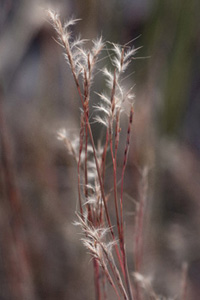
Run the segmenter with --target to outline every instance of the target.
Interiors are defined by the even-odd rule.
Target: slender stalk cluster
[[[64,142],[69,152],[74,158],[77,164],[78,182],[78,194],[79,210],[77,214],[78,218],[76,225],[81,226],[84,236],[82,241],[93,257],[95,276],[96,295],[97,299],[101,299],[106,294],[104,281],[105,277],[114,290],[118,299],[135,299],[133,296],[133,288],[130,282],[125,247],[123,211],[123,186],[124,176],[129,148],[131,127],[133,118],[133,107],[130,101],[135,97],[132,93],[132,88],[128,89],[123,86],[123,81],[124,75],[137,49],[127,46],[121,46],[113,43],[109,43],[109,56],[112,66],[110,70],[106,67],[101,70],[106,83],[106,92],[97,93],[99,99],[97,104],[89,105],[95,94],[91,92],[91,87],[94,77],[97,63],[100,61],[99,56],[102,51],[106,46],[101,37],[93,42],[92,50],[88,50],[83,47],[86,41],[79,37],[74,40],[70,28],[78,21],[71,19],[63,25],[60,20],[59,16],[55,12],[49,11],[49,15],[58,37],[58,43],[63,47],[65,58],[71,70],[77,89],[81,104],[80,131],[79,136],[72,140],[65,129],[58,131],[58,138]],[[120,120],[123,109],[124,102],[130,103],[130,111],[129,115],[126,142],[124,149],[124,158],[120,177],[117,176],[118,164],[117,154],[120,140]],[[104,138],[96,146],[93,136],[93,132],[91,128],[91,122],[95,122],[99,123],[105,133]],[[112,166],[113,182],[112,186],[107,190],[105,185],[106,173],[106,160],[111,159]],[[109,207],[113,204],[115,211],[115,221],[111,220]],[[89,107],[93,108],[91,113]]]

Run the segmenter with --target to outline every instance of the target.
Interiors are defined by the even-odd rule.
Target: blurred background
[[[93,276],[92,264],[89,256],[81,244],[79,230],[72,223],[76,218],[75,213],[77,197],[77,179],[75,163],[68,154],[64,146],[56,138],[56,131],[61,127],[65,127],[75,133],[79,126],[79,102],[75,87],[59,46],[53,39],[55,34],[44,10],[51,8],[58,10],[63,21],[71,15],[82,19],[74,29],[75,34],[81,33],[83,38],[93,39],[102,34],[104,40],[124,44],[133,39],[135,47],[142,46],[133,62],[134,74],[127,79],[131,85],[135,84],[135,112],[131,146],[129,156],[125,185],[126,192],[137,201],[140,178],[139,169],[145,166],[149,167],[149,185],[144,237],[145,245],[144,249],[143,272],[151,280],[156,293],[172,299],[180,293],[184,262],[188,263],[187,284],[188,288],[187,299],[199,299],[200,289],[200,118],[200,2],[196,0],[83,0],[59,0],[55,1],[35,0],[0,0],[0,153],[1,157],[0,178],[0,300],[35,300],[94,299]],[[132,268],[132,240],[134,217],[127,214],[127,249],[130,259],[130,268]],[[134,205],[126,201],[127,212],[134,210]],[[102,80],[98,85],[103,88]]]

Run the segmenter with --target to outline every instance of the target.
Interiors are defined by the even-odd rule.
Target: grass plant
[[[57,43],[64,49],[64,56],[69,66],[75,83],[81,106],[80,121],[80,134],[72,140],[66,128],[58,131],[58,138],[64,142],[66,147],[76,162],[77,168],[78,209],[76,213],[77,217],[76,225],[80,226],[83,234],[82,242],[89,252],[93,260],[96,295],[96,299],[107,299],[108,295],[106,286],[108,282],[116,295],[116,299],[136,300],[143,299],[142,290],[148,291],[148,299],[158,299],[151,286],[141,274],[143,243],[143,228],[147,188],[147,170],[141,171],[140,201],[136,203],[135,225],[133,229],[133,244],[134,270],[129,270],[127,260],[125,233],[124,206],[124,179],[129,151],[134,110],[133,105],[133,87],[125,86],[129,67],[138,49],[133,48],[128,42],[125,46],[113,43],[104,43],[102,37],[92,41],[93,45],[89,50],[84,46],[87,41],[80,38],[74,38],[70,28],[79,20],[71,19],[63,25],[58,14],[50,10],[48,14],[57,33]],[[101,73],[106,83],[106,91],[95,93],[91,89],[97,73]],[[95,122],[99,124],[104,136],[95,143],[94,132],[91,125]],[[123,160],[120,167],[118,156],[121,134],[125,135],[124,143],[120,147],[124,148]],[[106,181],[109,161],[112,166],[112,183],[109,188]],[[121,133],[121,114],[127,115],[127,129]],[[108,57],[112,66],[98,69],[98,64]],[[98,105],[92,100],[98,96]],[[129,113],[124,109],[125,105],[129,107]],[[101,58],[101,53],[107,53],[105,57]],[[134,276],[130,277],[130,271],[134,272]],[[114,219],[111,212],[114,206]]]

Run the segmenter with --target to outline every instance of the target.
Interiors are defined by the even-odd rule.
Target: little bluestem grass
[[[73,156],[77,166],[78,208],[76,225],[80,226],[83,234],[82,242],[89,252],[93,260],[95,280],[96,299],[103,299],[107,297],[105,286],[105,280],[109,283],[116,295],[117,299],[141,299],[140,289],[137,278],[142,278],[139,274],[140,270],[142,250],[142,236],[145,200],[143,193],[143,201],[138,205],[136,222],[135,247],[135,270],[134,283],[130,279],[130,272],[127,265],[127,256],[125,246],[125,233],[123,213],[124,209],[124,178],[130,144],[131,132],[134,111],[133,106],[134,95],[132,91],[134,87],[126,87],[127,70],[137,50],[127,44],[123,46],[113,43],[104,43],[102,37],[92,41],[93,47],[89,50],[84,46],[87,41],[80,38],[73,38],[71,27],[79,20],[71,19],[63,25],[57,13],[49,10],[48,14],[57,34],[57,42],[63,49],[65,59],[71,71],[77,90],[81,105],[80,122],[80,131],[78,136],[72,138],[65,128],[58,131],[58,138],[63,141],[69,153]],[[106,91],[96,93],[99,99],[97,104],[92,103],[94,94],[90,89],[95,79],[95,73],[99,72],[97,65],[104,60],[99,56],[106,48],[111,63],[110,67],[105,66],[99,70],[105,79]],[[124,152],[121,170],[118,166],[118,151],[120,140],[121,125],[120,124],[121,116],[124,111],[125,102],[129,107],[128,125],[125,135]],[[105,185],[105,181],[107,169],[106,165],[109,155],[112,165],[113,182],[109,189]],[[99,140],[97,146],[94,141],[94,133],[90,125],[97,122],[104,133],[104,138]],[[111,219],[110,205],[112,201],[115,213],[115,220]],[[143,177],[145,182],[147,177],[145,173]],[[145,185],[144,192],[146,194],[146,185]]]

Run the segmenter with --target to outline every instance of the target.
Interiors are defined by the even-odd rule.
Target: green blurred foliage
[[[151,73],[151,67],[153,69],[156,62],[162,60],[159,66],[157,83],[160,87],[163,101],[158,125],[160,128],[160,133],[171,136],[177,135],[180,131],[182,126],[190,98],[192,86],[192,81],[194,77],[194,65],[198,64],[198,71],[200,71],[199,66],[199,61],[197,57],[197,47],[199,50],[199,34],[200,30],[199,19],[200,3],[196,0],[189,1],[187,0],[177,0],[175,1],[157,1],[154,6],[154,9],[149,20],[145,25],[143,37],[143,42],[145,50],[151,57],[148,66],[150,70],[147,74]]]

